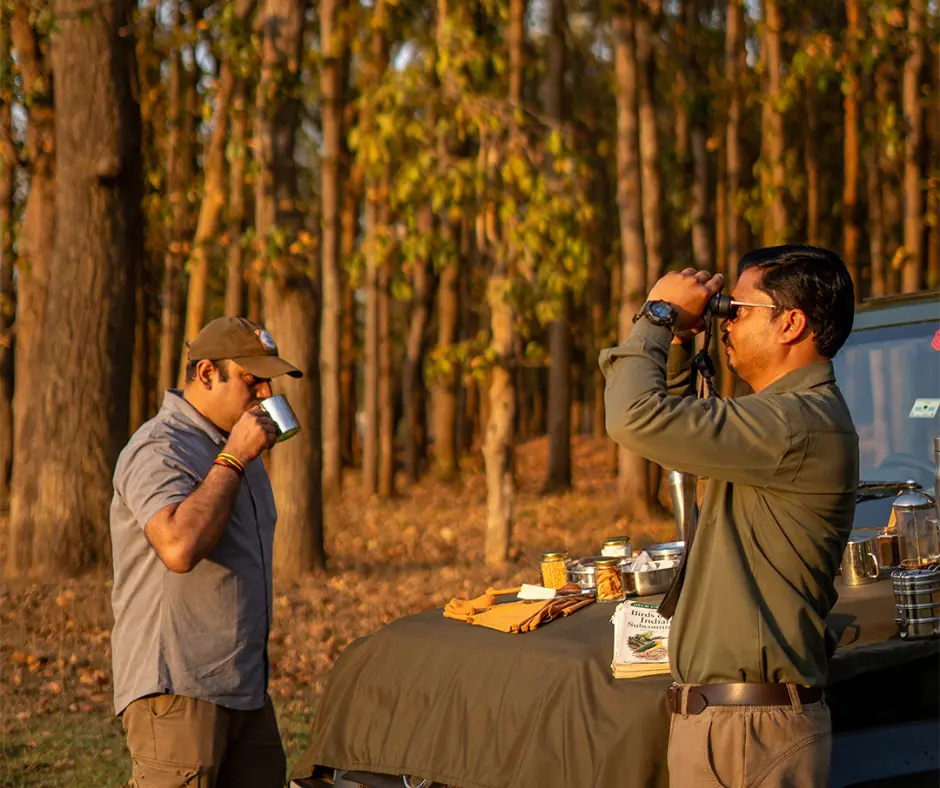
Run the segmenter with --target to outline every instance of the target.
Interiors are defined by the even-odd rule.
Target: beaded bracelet
[[[233,455],[226,453],[220,453],[214,461],[212,465],[218,465],[232,469],[242,477],[245,475],[245,467],[241,460]]]

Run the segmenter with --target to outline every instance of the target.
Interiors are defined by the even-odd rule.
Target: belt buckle
[[[679,687],[675,682],[666,688],[667,704],[671,712],[676,713],[680,713],[680,707],[681,691]]]

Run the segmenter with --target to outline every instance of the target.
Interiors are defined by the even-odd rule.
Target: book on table
[[[665,674],[669,672],[668,642],[669,621],[658,613],[657,605],[634,600],[627,600],[618,605],[611,619],[614,629],[614,647],[611,668],[614,678],[637,678],[645,676]]]

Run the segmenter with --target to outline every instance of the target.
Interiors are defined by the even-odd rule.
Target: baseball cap
[[[278,356],[278,350],[273,338],[265,328],[241,317],[226,316],[214,320],[207,324],[188,345],[188,361],[230,359],[258,378],[270,379],[285,374],[298,378],[303,376],[302,372]]]

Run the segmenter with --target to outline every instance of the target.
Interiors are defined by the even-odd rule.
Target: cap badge
[[[267,330],[259,327],[255,332],[259,339],[265,350],[277,354],[277,347],[273,339],[273,338]]]

